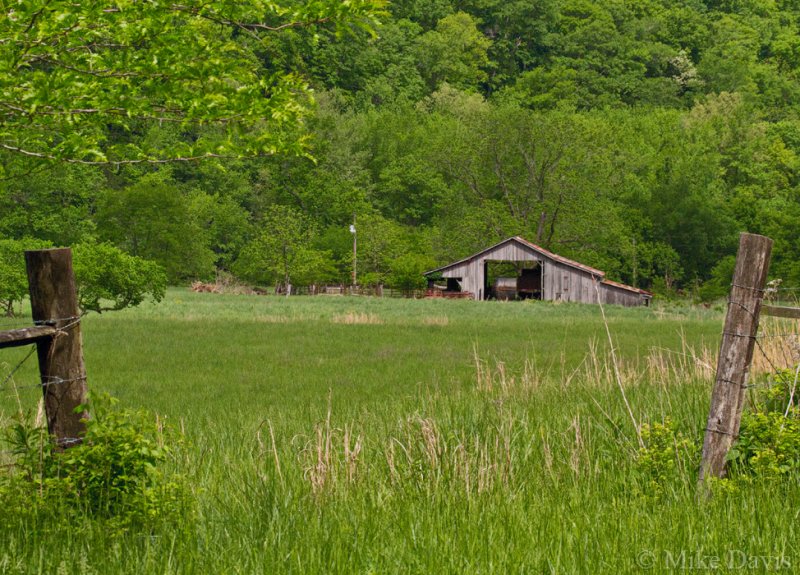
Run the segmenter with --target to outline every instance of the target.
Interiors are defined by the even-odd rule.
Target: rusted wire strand
[[[28,353],[9,373],[0,385],[0,388],[4,387],[12,378],[14,375],[25,363],[33,354],[37,347],[34,343],[31,347]]]

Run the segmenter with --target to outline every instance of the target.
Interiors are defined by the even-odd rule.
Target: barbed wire
[[[88,312],[84,311],[81,315],[58,318],[20,322],[14,322],[18,329],[46,326],[56,327],[54,338],[80,324],[83,317]],[[65,378],[58,376],[40,376],[40,382],[30,385],[14,385],[14,396],[20,390],[33,388],[46,389],[52,386],[67,384],[87,380],[85,375],[69,378]],[[19,371],[38,349],[38,345],[34,343],[30,347],[27,354],[13,367],[0,383],[0,389],[6,388],[7,384],[12,381],[15,374]],[[64,448],[81,443],[84,439],[75,437],[55,438],[57,447]],[[0,331],[12,331],[15,329],[7,322],[1,322]],[[0,450],[0,456],[16,455],[15,450]],[[66,321],[65,325],[58,326]]]
[[[57,376],[45,376],[48,378],[53,380],[51,381],[44,381],[36,384],[22,385],[16,385],[14,389],[21,390],[19,389],[41,388],[70,383],[78,381],[85,381],[87,378],[83,376],[75,378],[64,379]]]
[[[70,322],[65,325],[57,328],[56,334],[62,333],[71,329],[80,323],[83,317],[87,312],[85,311],[79,315],[60,318],[52,318],[44,320],[34,320],[34,326],[55,326],[62,322]],[[41,376],[42,381],[37,384],[20,386],[14,385],[15,389],[23,389],[36,387],[40,388],[86,380],[86,376],[65,379],[58,376]],[[26,363],[37,349],[37,344],[33,344],[24,358],[17,363],[0,384],[0,389],[4,388],[9,381],[11,381],[16,372]],[[30,327],[30,323],[26,323],[26,327]]]
[[[800,352],[800,323],[797,319],[781,317],[763,316],[759,322],[757,336],[755,340],[755,349],[761,361],[759,372],[766,373],[766,378],[761,381],[748,385],[749,388],[756,388],[766,390],[792,383],[780,374],[788,369],[793,369],[795,373],[792,389],[786,408],[785,416],[788,416],[790,408],[795,404],[795,391],[797,384],[797,375],[800,371],[798,364],[798,352]],[[749,370],[754,365],[758,365],[756,358],[752,359]],[[797,291],[797,288],[779,288],[788,291]],[[776,301],[765,298],[769,304]]]
[[[0,384],[0,388],[2,388],[12,379],[14,375],[25,363],[33,354],[37,348],[36,344],[33,344],[30,349],[28,353],[9,373]]]
[[[85,311],[79,315],[56,318],[50,318],[42,320],[7,318],[0,317],[0,331],[8,331],[16,329],[20,329],[45,326],[55,326],[61,322],[70,322],[60,329],[68,329],[81,320],[89,312]]]
[[[35,320],[34,322],[35,326],[55,326],[61,322],[71,322],[66,325],[58,329],[66,330],[70,328],[79,323],[84,316],[85,316],[87,312],[83,312],[83,313],[77,316],[71,316],[60,318],[52,318],[44,320]]]

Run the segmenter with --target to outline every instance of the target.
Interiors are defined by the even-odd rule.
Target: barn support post
[[[742,233],[730,293],[720,348],[715,381],[712,393],[710,410],[705,432],[699,478],[701,483],[711,477],[723,477],[725,473],[725,460],[732,444],[738,435],[747,384],[748,373],[753,354],[772,247],[772,240],[764,236]]]
[[[27,251],[25,255],[33,320],[38,326],[52,326],[56,330],[53,336],[37,340],[37,352],[48,430],[59,447],[65,448],[80,442],[86,430],[85,421],[89,413],[77,408],[87,402],[87,387],[85,367],[83,357],[79,307],[72,263],[72,254],[69,248]]]

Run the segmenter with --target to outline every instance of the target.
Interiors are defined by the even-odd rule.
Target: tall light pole
[[[354,224],[350,224],[350,232],[353,236],[353,260],[352,281],[352,285],[354,289],[357,284],[357,234],[355,224],[355,215],[354,217]]]

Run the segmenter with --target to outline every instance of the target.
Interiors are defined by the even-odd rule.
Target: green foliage
[[[735,256],[726,256],[719,261],[714,267],[711,272],[711,278],[703,284],[699,291],[698,295],[702,301],[708,302],[725,297],[730,293],[731,286],[735,265]]]
[[[641,426],[641,436],[645,446],[640,448],[637,457],[638,468],[646,479],[648,488],[657,492],[666,485],[681,477],[685,478],[696,473],[699,463],[700,446],[698,442],[687,437],[678,428],[668,416],[661,423],[645,424]]]
[[[739,438],[735,446],[730,452],[728,458],[734,475],[750,475],[768,479],[796,476],[800,468],[800,410],[792,408],[786,417],[783,412],[778,411],[747,413],[743,414]]]
[[[286,281],[286,269],[259,227],[275,206],[292,206],[314,231],[297,237],[292,282],[345,281],[353,264],[345,231],[354,215],[364,219],[362,279],[378,283],[387,281],[394,258],[417,253],[443,264],[517,233],[556,252],[607,271],[610,277],[673,297],[690,291],[705,300],[720,295],[739,231],[763,234],[775,239],[771,271],[792,287],[800,284],[800,248],[793,232],[800,217],[800,58],[796,38],[800,12],[792,3],[559,0],[401,0],[382,12],[381,0],[298,2],[257,0],[236,4],[214,1],[201,4],[127,3],[107,12],[96,6],[33,2],[7,9],[0,26],[0,109],[0,236],[19,240],[27,236],[65,246],[99,239],[164,266],[171,284],[233,271],[254,282]],[[217,157],[205,162],[171,162],[169,171],[146,165],[92,166],[41,162],[41,155],[82,162],[132,162]]]
[[[271,69],[262,65],[257,56],[260,45],[286,28],[327,24],[337,30],[356,25],[371,30],[382,2],[378,0],[357,0],[344,3],[334,0],[305,3],[253,0],[235,3],[221,1],[184,3],[127,1],[110,8],[101,3],[33,2],[4,6],[0,26],[0,101],[5,111],[0,120],[0,143],[3,149],[31,157],[64,159],[85,162],[129,162],[242,154],[262,154],[280,151],[301,152],[304,145],[296,130],[310,109],[310,88],[292,69]],[[184,131],[211,124],[224,130],[221,138],[199,138],[163,149],[123,134],[137,131],[141,126],[175,122]]]
[[[175,283],[191,278],[205,278],[213,276],[213,264],[215,257],[210,248],[207,229],[202,228],[199,220],[192,217],[191,205],[167,170],[144,174],[135,183],[120,190],[110,190],[100,199],[96,214],[98,234],[101,238],[110,242],[132,255],[157,262],[165,269],[169,281]]]
[[[410,291],[424,289],[427,284],[427,280],[422,274],[435,266],[435,263],[428,257],[417,254],[410,253],[402,256],[394,260],[390,265],[390,270],[386,280],[386,286],[406,291]]]
[[[94,234],[96,225],[92,215],[95,198],[101,193],[105,184],[105,179],[100,171],[93,167],[58,164],[46,165],[37,165],[22,177],[12,178],[0,183],[0,212],[3,216],[0,220],[0,237],[17,238],[33,237],[49,242],[53,245],[66,246],[76,243]],[[21,171],[23,167],[19,162],[6,164],[10,172]],[[0,160],[0,173],[5,163]]]
[[[22,240],[0,239],[0,310],[4,315],[9,317],[14,315],[14,304],[21,301],[28,296],[28,284],[24,254],[25,250],[43,249],[49,247],[49,242],[27,238]]]
[[[122,309],[139,305],[148,297],[155,302],[160,302],[166,291],[167,277],[162,267],[156,263],[139,257],[129,255],[109,243],[83,243],[73,247],[74,270],[79,297],[79,304],[82,310],[99,312]]]
[[[229,195],[209,194],[199,190],[194,190],[188,197],[188,216],[196,227],[204,232],[200,237],[204,238],[215,255],[215,265],[217,269],[228,270],[252,232],[250,223],[251,215],[245,208]]]
[[[800,469],[800,410],[797,406],[797,370],[783,370],[771,375],[768,387],[759,393],[753,409],[742,414],[739,437],[728,455],[728,464],[731,470],[732,479],[739,481],[751,481],[755,477],[767,479],[776,479],[796,476]]]
[[[485,69],[489,66],[488,49],[491,43],[477,28],[475,18],[464,12],[459,12],[441,18],[434,29],[419,37],[418,54],[421,70],[431,90],[436,89],[444,82],[461,89],[469,89],[485,81],[488,77]]]
[[[334,278],[337,274],[329,251],[315,249],[310,246],[315,231],[309,218],[290,206],[274,205],[267,212],[259,225],[261,231],[242,251],[234,267],[234,272],[246,279],[259,283],[277,282],[286,287],[295,283],[306,284],[326,282]]]
[[[45,430],[20,421],[6,428],[7,440],[12,447],[13,465],[0,479],[0,499],[4,500],[4,507],[10,506],[24,513],[56,511],[75,517],[86,516],[105,520],[112,529],[120,529],[148,527],[161,522],[173,522],[186,519],[192,507],[187,486],[183,477],[163,470],[171,456],[180,448],[180,437],[144,411],[121,410],[115,406],[116,401],[107,396],[93,397],[90,405],[92,416],[86,423],[86,433],[81,443],[62,451],[55,449]]]
[[[638,283],[652,287],[664,295],[671,294],[677,285],[683,278],[684,274],[679,253],[670,246],[661,242],[647,243],[636,245],[637,271],[637,277]]]

